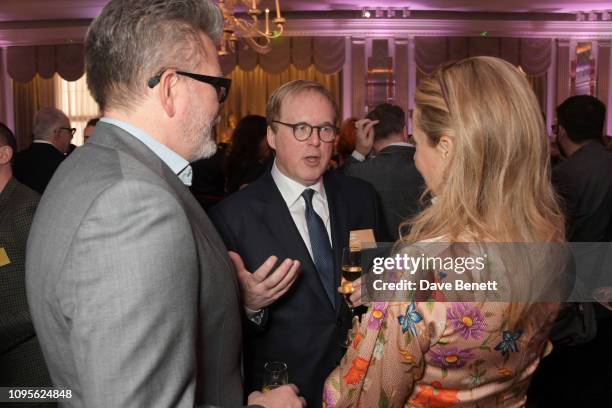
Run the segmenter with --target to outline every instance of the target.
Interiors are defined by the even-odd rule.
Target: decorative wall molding
[[[479,36],[485,31],[489,37],[554,38],[599,39],[612,38],[612,21],[515,21],[493,20],[438,20],[358,19],[344,19],[340,20],[326,19],[316,20],[293,20],[287,23],[284,34],[290,36],[323,36],[346,35],[368,37],[384,37],[435,36]]]
[[[389,38],[394,37],[404,38],[412,36],[477,36],[484,32],[490,37],[553,38],[600,39],[612,38],[612,21],[538,21],[472,20],[418,19],[294,19],[287,22],[284,35],[301,37],[330,36],[381,37]],[[21,21],[0,23],[0,46],[64,44],[84,41],[87,29],[91,20],[82,19],[78,20]]]

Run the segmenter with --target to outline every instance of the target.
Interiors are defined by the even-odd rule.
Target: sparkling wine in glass
[[[352,309],[352,305],[350,301],[350,297],[354,290],[352,283],[362,276],[361,252],[359,248],[351,247],[347,247],[343,249],[341,268],[342,272],[341,290],[350,308]]]
[[[262,391],[266,392],[279,387],[283,385],[288,384],[288,373],[287,364],[282,362],[267,362],[264,366],[265,371],[264,376]]]

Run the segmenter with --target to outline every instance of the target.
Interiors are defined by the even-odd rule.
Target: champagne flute
[[[360,248],[352,247],[345,247],[343,249],[341,265],[342,274],[341,287],[341,291],[351,311],[353,310],[353,306],[350,297],[355,290],[352,284],[354,281],[361,277],[362,273],[361,254]]]
[[[288,384],[288,371],[287,364],[283,362],[267,362],[264,366],[265,369],[262,392],[266,392],[279,387],[283,385]]]

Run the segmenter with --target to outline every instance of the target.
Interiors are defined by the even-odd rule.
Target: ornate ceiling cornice
[[[401,38],[417,36],[478,36],[485,32],[488,37],[587,39],[612,39],[612,21],[519,21],[497,20],[455,20],[433,19],[292,19],[287,22],[284,35],[289,36],[339,36]],[[54,20],[46,21],[0,23],[0,46],[35,45],[62,44],[83,42],[90,20]]]

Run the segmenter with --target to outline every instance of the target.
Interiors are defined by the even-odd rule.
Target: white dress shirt
[[[272,177],[282,196],[289,210],[293,220],[312,258],[313,256],[305,214],[305,202],[301,195],[304,190],[308,188],[312,189],[316,192],[313,196],[313,207],[315,212],[320,216],[324,223],[330,241],[330,245],[333,247],[331,236],[330,217],[328,204],[325,190],[323,185],[322,178],[316,183],[309,186],[305,186],[291,179],[282,173],[278,168],[275,161],[272,167],[271,173]]]

